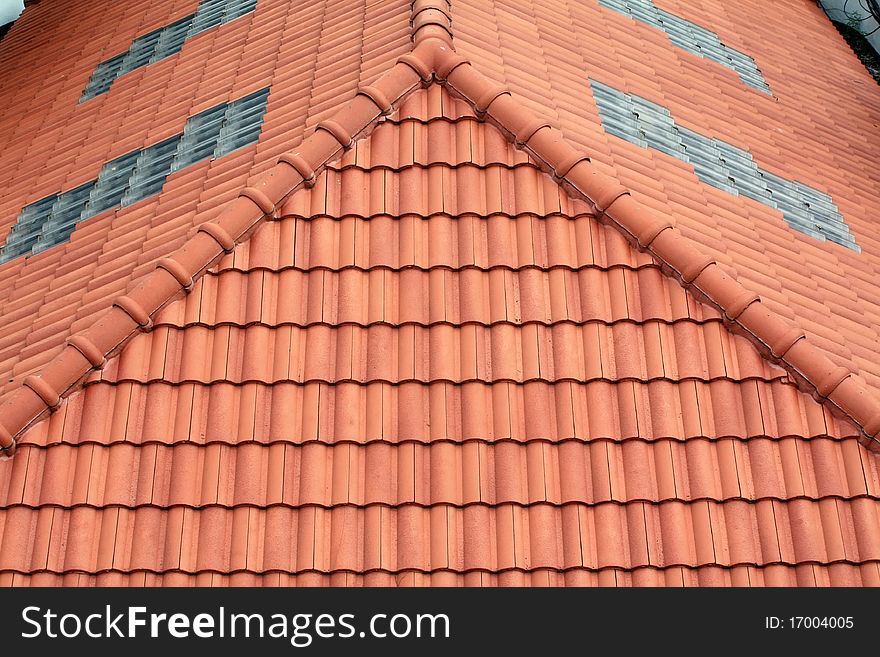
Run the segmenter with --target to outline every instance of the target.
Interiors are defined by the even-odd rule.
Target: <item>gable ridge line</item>
[[[411,4],[411,34],[414,48],[371,84],[360,86],[354,98],[343,104],[333,116],[318,123],[313,133],[293,152],[282,154],[272,168],[260,174],[231,201],[214,220],[198,225],[193,236],[174,252],[159,260],[154,269],[134,282],[127,292],[113,301],[109,309],[87,328],[69,338],[61,352],[37,373],[29,375],[0,407],[0,458],[13,456],[18,439],[31,427],[59,408],[64,398],[80,388],[88,377],[105,366],[108,360],[116,356],[134,336],[150,330],[156,314],[174,300],[189,292],[197,281],[224,256],[249,239],[263,221],[273,218],[286,199],[301,188],[312,186],[325,167],[366,136],[412,93],[433,83],[436,55],[452,48],[450,8],[447,0],[415,0]]]
[[[749,339],[765,359],[784,368],[800,390],[857,426],[860,432],[860,442],[875,451],[880,451],[880,398],[847,367],[835,364],[824,351],[808,340],[803,329],[767,307],[758,295],[724,272],[718,263],[678,230],[669,218],[661,217],[636,199],[615,179],[597,169],[587,155],[574,149],[559,131],[515,100],[509,91],[486,78],[467,60],[451,52],[442,54],[436,77],[453,94],[471,105],[479,118],[493,124],[518,148],[526,152],[573,197],[587,201],[598,219],[618,230],[637,249],[651,255],[666,275],[675,279],[698,300],[717,309],[730,330]]]
[[[293,193],[312,184],[325,167],[366,136],[413,92],[437,82],[470,105],[479,119],[492,123],[518,148],[525,151],[572,196],[587,201],[597,218],[621,232],[634,247],[651,255],[667,275],[674,278],[695,297],[719,310],[729,328],[749,339],[767,360],[784,367],[800,389],[859,427],[861,442],[873,449],[880,449],[880,399],[847,368],[838,366],[797,327],[766,307],[759,297],[723,271],[712,258],[703,253],[666,218],[662,218],[634,198],[616,179],[596,169],[587,156],[568,144],[561,132],[517,102],[507,89],[484,77],[469,61],[455,53],[452,38],[451,6],[448,0],[413,0],[410,7],[413,48],[372,84],[364,86],[330,118],[321,122],[295,152],[283,154],[272,168],[261,174],[211,222],[202,223],[184,245],[162,260],[88,328],[69,338],[62,352],[37,374],[28,376],[0,408],[0,456],[13,456],[17,441],[26,430],[58,408],[65,397],[81,387],[86,378],[106,365],[135,335],[151,329],[153,317],[168,304],[189,291],[199,278],[237,245],[246,242],[263,221],[274,218],[278,207]]]

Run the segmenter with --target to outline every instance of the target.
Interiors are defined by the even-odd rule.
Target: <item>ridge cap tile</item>
[[[741,318],[744,312],[761,298],[735,280],[723,274],[717,278],[715,293],[706,295],[704,287],[695,283],[710,270],[719,269],[716,263],[690,240],[670,225],[656,218],[651,210],[638,201],[613,178],[585,162],[578,167],[579,178],[588,174],[599,189],[621,189],[620,193],[602,199],[611,213],[611,224],[625,235],[635,248],[646,251],[659,261],[664,269],[676,272],[675,278],[690,292],[704,296],[728,317],[753,343],[767,360],[775,360],[789,372],[804,392],[818,396],[822,403],[857,425],[865,445],[876,451],[880,450],[877,437],[866,430],[867,423],[880,413],[880,398],[856,379],[850,369],[843,367],[821,377],[804,371],[784,357],[799,344],[808,357],[822,362],[828,357],[803,334],[802,329],[781,318],[777,313],[764,309],[758,322],[750,328]],[[551,174],[571,157],[571,148],[557,130],[548,127],[548,136],[540,139],[535,152],[532,144],[543,129],[538,127],[530,136],[517,135],[514,141],[517,148],[525,149],[544,165],[545,172]],[[480,74],[470,62],[456,68],[445,83],[453,93],[467,102],[477,111],[476,100],[495,92],[496,84]],[[565,188],[578,194],[595,207],[601,219],[609,215],[595,200],[570,177],[574,171],[569,171],[566,176],[554,177],[569,183]],[[519,107],[520,126],[539,126],[542,120],[523,105]],[[853,381],[852,394],[840,400],[832,399],[833,393],[846,380]],[[779,332],[791,342],[777,348],[782,352],[777,359],[769,345],[777,346]],[[613,207],[621,203],[624,196],[628,206],[623,216],[614,217]],[[873,410],[869,415],[854,416],[848,409],[867,406]],[[729,307],[732,313],[728,316],[728,305],[718,300],[734,295]],[[486,113],[487,119],[499,125],[498,117],[493,117],[491,108]],[[652,219],[641,223],[633,215],[648,215]],[[506,135],[515,134],[507,125],[499,124]],[[777,324],[785,326],[782,332],[770,327]],[[507,109],[506,121],[511,120],[511,108]],[[856,398],[863,403],[858,406],[852,403]],[[656,243],[664,238],[665,247]],[[643,242],[640,234],[651,238]],[[695,277],[689,281],[685,279],[691,275]]]
[[[278,159],[270,171],[262,175],[256,184],[242,189],[238,198],[228,203],[213,223],[220,228],[198,231],[175,251],[157,262],[155,270],[143,276],[128,294],[117,298],[113,303],[138,330],[149,330],[152,326],[152,319],[176,294],[162,295],[146,307],[137,299],[149,291],[144,285],[159,268],[167,273],[182,289],[188,291],[217,260],[226,253],[231,243],[223,236],[223,245],[216,235],[226,235],[237,245],[249,238],[257,227],[283,200],[306,182],[303,172],[316,175],[338,154],[338,146],[321,146],[323,133],[345,148],[350,147],[354,139],[367,136],[370,127],[384,118],[385,113],[379,106],[352,136],[345,127],[349,114],[357,111],[357,106],[348,101],[331,119],[325,120],[318,126],[320,130],[304,141],[296,152],[287,158]],[[37,375],[30,375],[0,407],[0,446],[7,457],[14,451],[17,437],[60,404],[63,394],[57,394]],[[406,64],[420,75],[418,81],[395,65],[374,83],[373,87],[387,98],[393,97],[395,107],[408,95],[420,87],[424,79],[418,69],[430,70],[419,54],[435,47],[436,39],[426,39],[414,48]],[[81,334],[92,343],[108,343],[101,362],[120,352],[124,345],[138,331],[117,325],[118,320],[127,321],[111,310],[97,319]],[[78,375],[65,383],[63,395],[69,395],[83,375]],[[22,394],[43,403],[43,408],[37,409],[21,403]],[[69,348],[88,361],[97,360],[97,352],[87,356],[74,344],[68,344]],[[100,339],[120,330],[127,336],[121,341]],[[49,371],[62,354],[45,365],[42,371]],[[17,416],[11,409],[26,417],[15,420]],[[284,189],[283,182],[294,184]],[[275,198],[270,198],[267,192],[274,192]],[[14,426],[14,431],[7,426],[7,422]],[[260,214],[254,215],[254,205]]]

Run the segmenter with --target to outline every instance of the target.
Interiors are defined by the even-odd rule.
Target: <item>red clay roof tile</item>
[[[815,286],[813,265],[802,283],[792,271],[762,302],[729,274],[764,281],[752,233],[779,242],[743,204],[680,182],[681,169],[612,145],[629,164],[621,185],[601,148],[591,161],[580,144],[595,140],[595,130],[557,85],[572,63],[553,60],[560,41],[542,37],[527,58],[501,48],[519,95],[512,96],[477,72],[502,66],[468,35],[480,7],[464,3],[453,25],[450,3],[416,0],[410,14],[414,51],[358,92],[359,47],[330,32],[300,28],[292,38],[337,69],[320,80],[286,50],[271,58],[257,36],[289,11],[279,0],[240,24],[188,46],[190,58],[206,57],[216,77],[200,81],[201,107],[230,92],[230,71],[250,71],[236,89],[257,88],[276,75],[255,167],[253,152],[177,173],[157,200],[81,226],[69,247],[3,266],[18,282],[6,295],[12,321],[0,336],[12,372],[31,375],[0,405],[0,444],[19,447],[16,458],[0,463],[0,584],[253,584],[258,582],[330,584],[877,584],[880,580],[879,473],[862,446],[880,431],[880,402],[853,373],[849,352],[834,361],[791,323],[789,284]],[[158,77],[177,98],[182,93],[159,66],[123,80],[93,105],[123,126],[88,161],[146,141],[124,123]],[[402,33],[389,11],[361,18],[331,2],[341,26],[362,23],[382,45]],[[643,93],[652,67],[585,51],[582,61],[600,63]],[[729,92],[731,116],[750,116],[734,83],[703,62],[691,77],[714,77],[700,98]],[[703,232],[679,215],[674,229],[666,219],[672,197],[698,219],[722,204],[735,229],[716,220]],[[579,146],[525,107],[556,98],[555,110]],[[533,17],[498,13],[498,34],[527,33]],[[311,83],[312,99],[279,113],[279,98]],[[779,253],[802,247],[819,259],[825,253],[800,237],[788,238]],[[831,272],[820,281],[837,298],[848,280]],[[452,25],[472,56],[468,63],[451,48]],[[45,281],[54,269],[58,306],[46,303]],[[665,44],[647,33],[634,47],[664,52]],[[72,325],[63,312],[68,298],[85,304]],[[316,132],[288,152],[304,120]],[[396,53],[383,46],[376,46],[374,71]],[[592,22],[591,9],[570,7],[576,24]],[[85,308],[107,307],[114,295],[116,305],[95,323]],[[849,296],[855,319],[866,291]],[[782,139],[776,155],[786,167],[788,143]],[[84,295],[73,285],[80,275],[91,281]],[[19,348],[22,339],[36,347],[32,360]],[[135,234],[146,242],[139,252],[128,244]],[[742,239],[730,255],[716,246]],[[74,326],[66,347],[54,337]],[[21,193],[10,192],[10,207],[21,207]],[[58,412],[35,424],[63,396]],[[781,98],[793,91],[774,79]],[[817,147],[812,162],[834,151]]]

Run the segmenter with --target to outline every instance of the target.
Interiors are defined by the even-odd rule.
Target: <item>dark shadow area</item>
[[[880,56],[861,33],[849,26],[835,21],[831,21],[846,41],[850,47],[878,84],[880,84]]]

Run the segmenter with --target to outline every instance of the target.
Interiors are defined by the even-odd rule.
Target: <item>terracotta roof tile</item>
[[[854,326],[870,309],[869,266],[804,236],[785,234],[769,209],[698,185],[681,164],[606,137],[594,109],[567,90],[589,61],[637,95],[662,94],[682,121],[705,121],[682,101],[681,74],[700,81],[689,103],[724,97],[725,139],[751,147],[770,166],[790,166],[791,137],[773,137],[762,151],[755,140],[789,117],[746,95],[737,78],[649,36],[635,41],[602,10],[567,2],[558,13],[458,3],[416,1],[411,9],[358,10],[333,2],[290,11],[285,2],[264,0],[248,22],[193,39],[176,60],[206,63],[198,92],[179,90],[158,64],[117,81],[93,111],[120,123],[90,162],[145,138],[126,122],[152,84],[169,98],[195,93],[176,118],[272,83],[269,107],[258,146],[175,174],[157,198],[78,226],[69,244],[2,267],[16,282],[3,293],[9,321],[0,332],[0,365],[13,374],[0,415],[2,445],[17,443],[16,456],[0,463],[0,585],[85,584],[863,585],[880,583],[880,472],[863,445],[880,431],[877,396],[853,375],[854,362],[871,362],[873,330]],[[50,136],[34,124],[19,127],[26,166],[46,166]],[[738,26],[764,31],[738,9],[714,26],[728,44],[754,52]],[[779,99],[797,99],[799,92],[765,51],[754,55]],[[560,57],[567,40],[548,38],[563,15],[576,27],[577,56]],[[820,176],[819,161],[837,150],[818,144],[791,175]],[[11,213],[48,190],[50,179],[9,193]],[[652,80],[642,49],[674,63],[672,77]],[[840,203],[869,259],[874,246],[850,204]],[[826,321],[832,306],[851,340],[835,349],[839,324]],[[120,48],[141,32],[142,16],[129,19]],[[53,164],[74,174],[89,164],[81,157]],[[683,6],[674,10],[697,23],[712,20]],[[449,47],[450,31],[472,62],[466,63]],[[481,70],[515,87],[513,96],[484,77]],[[286,21],[280,49],[266,40]],[[410,35],[415,51],[395,62]],[[32,20],[64,20],[46,9]],[[796,253],[798,268],[779,262]],[[363,26],[363,45],[349,34]]]
[[[873,328],[874,285],[860,282],[866,273],[876,270],[870,256],[854,258],[794,235],[795,244],[779,242],[779,220],[769,216],[760,222],[760,242],[780,243],[783,248],[762,256],[752,240],[738,240],[743,209],[728,213],[715,205],[721,201],[713,192],[712,205],[697,214],[683,212],[680,200],[658,194],[644,178],[634,179],[631,159],[643,162],[650,154],[625,145],[608,144],[615,139],[590,128],[597,125],[583,81],[587,77],[602,80],[622,90],[640,93],[667,107],[696,130],[717,135],[752,151],[757,162],[789,175],[797,175],[828,192],[841,204],[841,211],[860,236],[870,237],[872,229],[861,221],[874,205],[872,156],[862,149],[864,131],[876,121],[864,70],[842,48],[833,28],[811,9],[799,13],[794,19],[798,27],[815,35],[810,52],[774,44],[768,35],[779,29],[772,21],[759,21],[743,7],[727,7],[707,17],[692,3],[656,3],[659,7],[715,30],[724,40],[754,56],[776,92],[779,102],[767,102],[736,81],[710,77],[708,86],[699,83],[706,78],[705,71],[681,70],[682,63],[700,62],[702,68],[722,69],[647,36],[661,32],[638,24],[598,5],[560,2],[561,13],[541,15],[543,21],[530,21],[543,28],[540,56],[515,66],[513,56],[520,39],[516,30],[499,30],[497,46],[484,34],[491,26],[469,2],[457,8],[457,47],[466,57],[479,58],[481,71],[505,79],[518,96],[552,96],[554,103],[544,111],[558,114],[557,125],[571,138],[583,144],[598,162],[609,163],[608,148],[626,149],[627,162],[615,161],[615,174],[644,196],[657,195],[658,208],[678,218],[679,227],[693,226],[695,239],[728,223],[724,241],[705,242],[716,257],[727,251],[737,263],[758,253],[757,267],[738,267],[741,277],[753,271],[777,271],[779,275],[753,281],[762,296],[781,281],[785,304],[798,320],[808,319],[803,308],[819,298],[826,314],[838,315],[842,310],[836,297],[812,292],[830,274],[845,272],[861,302],[859,311],[842,320],[846,335]],[[602,46],[607,51],[609,38],[618,43],[636,28],[641,39],[620,59],[620,65],[632,59],[653,62],[650,76],[615,67],[598,69]],[[845,351],[845,357],[871,384],[876,382],[875,364]],[[579,28],[574,39],[556,40],[544,37],[570,19]],[[555,82],[554,70],[575,65],[581,83]],[[548,72],[549,91],[535,91],[529,74],[538,67]],[[788,262],[803,261],[807,282],[790,281]],[[661,176],[662,188],[668,191],[671,182],[680,187],[689,179],[678,172]],[[511,62],[502,74],[494,74],[487,65],[500,53]],[[831,119],[831,107],[847,106],[847,126]],[[842,76],[826,76],[824,62],[832,61]],[[836,265],[826,268],[812,263],[828,261],[821,250],[829,251]],[[573,113],[555,110],[562,103],[581,106]],[[848,342],[830,333],[822,344]],[[807,332],[814,338],[819,327],[810,325]],[[815,89],[822,87],[820,103],[816,101]],[[527,10],[540,13],[527,3]]]

